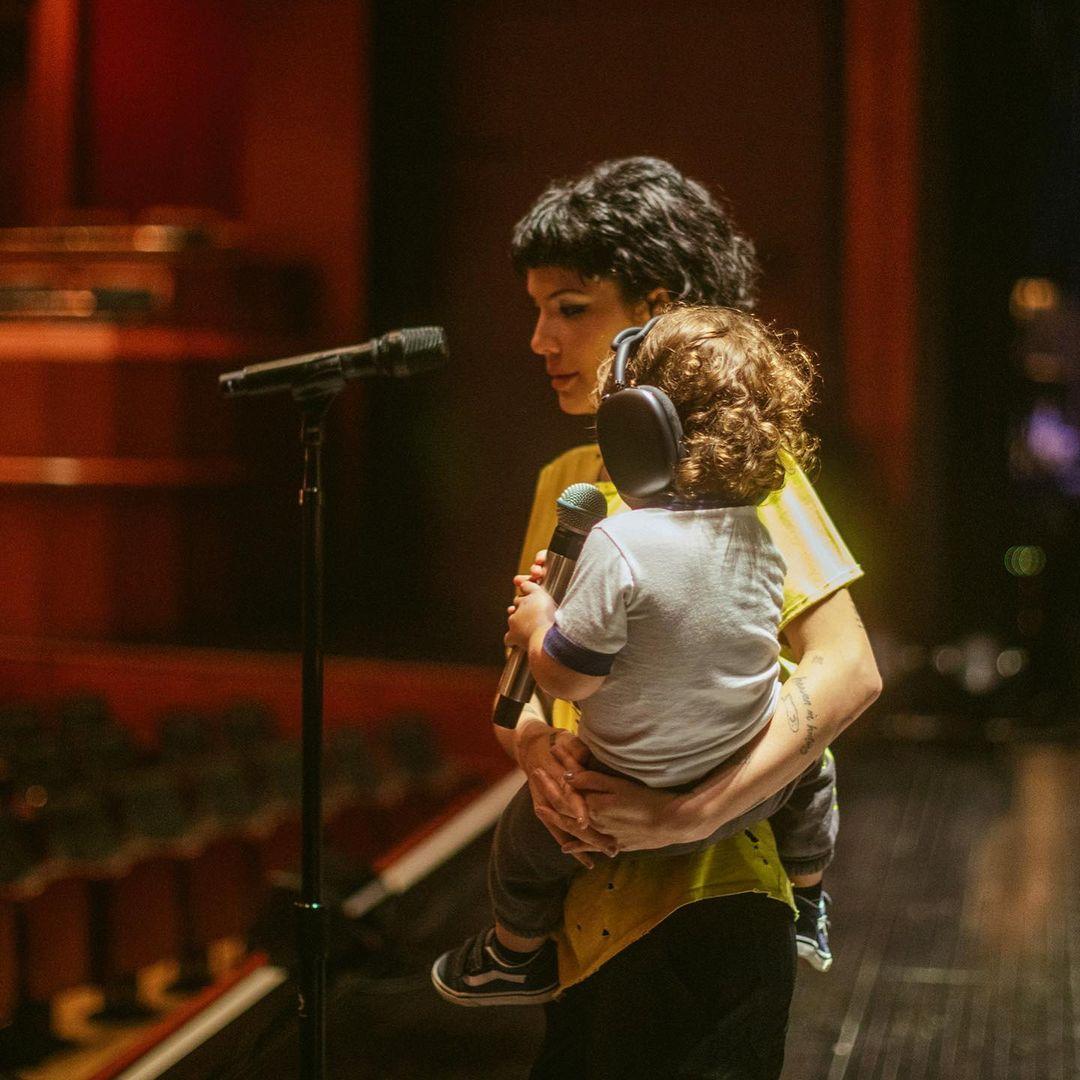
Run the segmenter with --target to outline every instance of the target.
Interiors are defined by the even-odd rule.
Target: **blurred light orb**
[[[1007,571],[1015,577],[1033,577],[1042,572],[1046,565],[1046,555],[1044,550],[1037,545],[1014,545],[1008,549],[1005,555],[1005,566]]]
[[[935,649],[932,656],[933,665],[936,671],[942,675],[952,674],[960,671],[964,663],[964,652],[956,645],[945,645]]]
[[[996,662],[997,671],[1002,678],[1011,678],[1016,676],[1026,667],[1028,658],[1026,650],[1018,648],[1009,648],[1002,651],[998,656]]]
[[[1060,297],[1058,287],[1049,279],[1040,277],[1019,278],[1015,283],[1010,298],[1010,308],[1015,318],[1025,321],[1030,321],[1040,314],[1055,310],[1058,306]]]
[[[987,694],[996,688],[1000,681],[996,666],[996,661],[1000,651],[1000,645],[992,636],[985,634],[972,634],[961,643],[962,662],[959,674],[962,685],[969,694],[978,695]]]

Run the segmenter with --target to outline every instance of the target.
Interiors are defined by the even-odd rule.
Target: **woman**
[[[675,796],[581,769],[585,751],[573,735],[573,706],[556,701],[551,709],[555,733],[535,698],[514,731],[497,734],[527,774],[536,812],[560,842],[591,866],[594,852],[638,851],[700,840],[735,818],[750,828],[702,853],[661,857],[625,856],[579,876],[567,900],[559,968],[567,993],[548,1009],[548,1032],[533,1077],[648,1075],[778,1077],[793,979],[791,895],[768,823],[758,822],[787,796],[776,796],[819,761],[829,742],[873,700],[881,687],[869,645],[845,586],[861,574],[802,475],[792,472],[782,493],[762,508],[762,518],[789,566],[781,627],[794,667],[776,716],[745,752],[686,795]],[[512,254],[539,313],[531,341],[564,413],[587,416],[593,412],[597,368],[619,329],[643,323],[672,300],[749,308],[757,270],[752,247],[708,193],[664,161],[634,158],[601,164],[572,183],[551,185],[515,229]],[[553,528],[555,496],[570,482],[599,481],[614,510],[620,509],[595,446],[582,446],[563,455],[541,473],[522,559],[526,570]]]

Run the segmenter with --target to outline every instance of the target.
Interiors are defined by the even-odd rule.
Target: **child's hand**
[[[547,628],[553,623],[556,605],[550,595],[538,584],[521,574],[513,580],[522,593],[508,609],[508,631],[504,640],[507,645],[527,649],[529,640],[538,628]]]
[[[542,584],[546,573],[546,569],[547,549],[543,549],[534,556],[534,561],[530,568],[530,579],[535,582]]]

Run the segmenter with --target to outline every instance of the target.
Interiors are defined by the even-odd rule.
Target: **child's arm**
[[[523,594],[510,611],[506,644],[527,650],[530,669],[538,685],[551,696],[570,701],[581,701],[595,693],[605,682],[606,677],[583,674],[555,659],[544,647],[545,638],[554,624],[555,605],[550,595],[539,585],[525,576],[515,577],[515,584]]]

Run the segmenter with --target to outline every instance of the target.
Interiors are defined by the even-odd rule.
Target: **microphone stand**
[[[326,1015],[327,913],[322,901],[322,802],[324,567],[322,453],[327,413],[340,387],[305,392],[302,386],[291,391],[302,412],[303,473],[299,496],[302,513],[302,770],[301,893],[296,905],[298,941],[298,1011],[300,1030],[300,1080],[321,1080],[325,1075]]]
[[[446,360],[445,338],[441,327],[421,327],[389,332],[363,346],[257,365],[219,376],[219,385],[226,396],[283,389],[287,375],[296,378],[288,387],[302,414],[303,473],[299,497],[302,513],[302,593],[301,616],[302,644],[302,755],[301,898],[296,902],[298,954],[298,1004],[301,1080],[323,1080],[325,1073],[326,1016],[327,912],[322,900],[322,837],[324,566],[322,455],[327,412],[348,378],[363,375],[407,376],[440,364]],[[361,370],[344,362],[368,357],[371,370]]]

